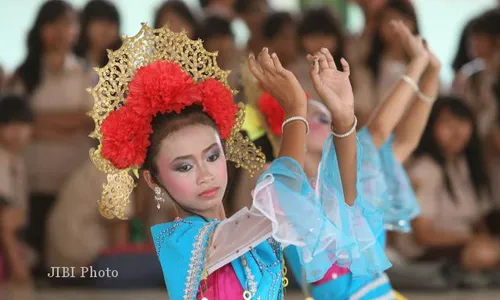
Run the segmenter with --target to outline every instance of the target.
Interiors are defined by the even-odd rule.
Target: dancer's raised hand
[[[342,57],[341,62],[344,71],[339,71],[331,54],[326,48],[322,48],[319,52],[315,53],[314,56],[308,54],[307,58],[311,65],[310,75],[315,89],[331,113],[332,117],[332,126],[340,129],[352,127],[354,119],[354,99],[351,84],[349,79],[350,71],[348,62]]]
[[[306,94],[293,73],[282,66],[278,57],[275,53],[270,55],[267,48],[264,48],[258,55],[257,60],[252,53],[248,60],[249,68],[253,75],[258,79],[260,83],[280,104],[284,110],[287,117],[296,116],[305,116],[307,108],[306,98]]]

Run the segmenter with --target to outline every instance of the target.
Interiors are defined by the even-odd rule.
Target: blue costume
[[[410,231],[410,221],[420,213],[419,207],[409,180],[403,167],[397,160],[393,152],[393,135],[378,151],[373,143],[371,136],[367,128],[362,128],[357,134],[361,145],[359,149],[361,158],[360,171],[358,175],[365,205],[371,208],[362,210],[368,219],[372,216],[372,229],[379,244],[385,246],[386,234],[384,230]],[[331,280],[322,280],[321,284],[311,285],[303,280],[298,280],[307,295],[311,295],[315,300],[332,299],[394,299],[390,282],[384,273],[366,275],[360,275],[350,272],[338,276],[335,273],[331,274]],[[304,271],[299,258],[298,251],[292,246],[284,250],[290,268],[296,278],[304,278]]]
[[[353,276],[371,276],[381,273],[391,265],[384,253],[383,248],[376,238],[384,229],[377,208],[363,198],[363,193],[359,193],[353,207],[345,204],[337,159],[331,138],[329,138],[324,147],[316,189],[311,186],[307,177],[301,167],[295,160],[285,157],[274,160],[270,167],[259,179],[255,190],[252,210],[258,212],[272,224],[272,237],[240,254],[246,259],[233,259],[231,264],[242,287],[249,287],[252,292],[252,299],[283,299],[282,286],[282,248],[290,244],[296,252],[298,261],[303,268],[307,282],[314,282],[322,278],[334,262],[348,268]],[[151,230],[169,294],[172,299],[195,299],[199,289],[210,235],[221,221],[215,220],[204,220],[198,217],[190,217],[172,222],[155,225]],[[361,161],[358,150],[358,167]]]

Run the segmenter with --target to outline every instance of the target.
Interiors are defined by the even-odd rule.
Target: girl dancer
[[[416,146],[424,127],[434,98],[425,95],[435,95],[437,92],[440,64],[433,54],[425,50],[421,42],[400,22],[393,22],[392,29],[403,45],[408,56],[412,58],[401,81],[390,95],[373,114],[368,124],[360,131],[359,136],[362,146],[361,183],[365,198],[371,205],[384,208],[384,224],[387,229],[409,231],[409,221],[419,214],[419,208],[405,172],[401,165],[408,157]],[[347,269],[333,266],[325,277],[312,285],[312,291],[308,291],[306,282],[301,282],[307,294],[312,293],[316,299],[372,299],[378,297],[392,298],[391,287],[385,275],[354,278]],[[322,156],[322,144],[328,136],[328,125],[331,117],[324,105],[316,100],[309,100],[307,118],[311,126],[311,133],[307,139],[307,151],[305,167],[306,174],[315,181],[317,168]],[[269,129],[276,136],[280,134],[273,117],[266,113],[272,106],[276,107],[277,103],[269,94],[265,94],[257,101],[268,122]],[[296,249],[290,247],[284,250],[295,277],[304,278]],[[420,101],[413,101],[405,119],[398,125],[392,138],[391,134],[407,108],[414,92],[416,92]],[[381,231],[378,236],[380,244],[385,244],[385,234]],[[425,74],[421,82],[421,91],[416,84],[425,70]],[[374,216],[371,221],[376,222],[378,218]]]
[[[357,190],[357,153],[352,90],[349,83],[349,65],[343,60],[344,72],[337,71],[329,52],[309,61],[312,65],[311,78],[332,116],[332,129],[346,137],[325,143],[324,159],[320,173],[324,181],[322,191],[314,193],[303,171],[305,134],[309,126],[304,117],[306,112],[306,96],[296,78],[282,66],[277,56],[264,49],[257,58],[249,57],[250,69],[263,86],[277,99],[284,110],[283,135],[279,156],[258,181],[251,210],[245,208],[226,221],[222,201],[227,183],[227,160],[231,160],[252,171],[262,166],[265,160],[257,149],[238,133],[244,118],[232,101],[232,94],[227,85],[227,73],[217,67],[215,54],[206,52],[200,41],[191,41],[183,34],[176,34],[165,28],[153,30],[145,25],[138,35],[124,40],[122,48],[110,54],[110,63],[98,71],[101,77],[98,85],[91,90],[96,100],[92,116],[96,122],[96,128],[92,135],[100,140],[99,149],[91,151],[91,157],[98,168],[108,174],[108,182],[104,187],[100,210],[105,217],[122,217],[134,184],[132,176],[142,169],[144,177],[155,193],[158,205],[167,198],[175,203],[179,218],[173,222],[152,226],[152,233],[171,299],[282,299],[287,274],[282,263],[282,246],[296,245],[309,281],[320,280],[335,261],[357,274],[373,274],[381,272],[390,266],[358,204],[364,202]]]

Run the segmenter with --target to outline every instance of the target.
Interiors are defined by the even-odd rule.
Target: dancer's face
[[[156,162],[159,173],[158,179],[176,201],[185,208],[205,217],[210,218],[215,217],[220,213],[222,202],[228,179],[226,160],[218,133],[211,126],[201,125],[189,125],[167,136],[161,143]]]
[[[325,140],[329,137],[331,129],[330,130],[331,120],[330,114],[325,106],[321,103],[315,100],[310,100],[308,104],[307,114],[306,118],[309,124],[310,128],[310,132],[307,136],[307,151],[315,153],[321,153]]]

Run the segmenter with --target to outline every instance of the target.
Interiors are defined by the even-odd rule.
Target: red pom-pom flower
[[[230,136],[231,131],[235,123],[235,116],[237,112],[237,106],[233,103],[232,94],[222,83],[212,78],[211,78],[199,84],[202,100],[203,98],[203,106],[204,110],[215,122],[219,130],[221,138],[226,139]]]
[[[282,135],[282,125],[285,120],[285,114],[284,110],[276,99],[268,92],[264,92],[257,102],[258,108],[264,117],[268,126],[269,130],[275,135]],[[310,95],[306,93],[307,100],[310,100]]]
[[[283,109],[280,105],[278,101],[267,92],[264,92],[262,96],[258,99],[258,108],[265,118],[268,125],[270,131],[275,135],[282,135],[282,126],[285,117],[285,113]]]
[[[117,169],[124,169],[133,166],[141,166],[144,162],[147,150],[150,144],[149,137],[152,131],[150,122],[151,118],[142,117],[126,107],[122,107],[121,109],[111,112],[103,122],[101,128],[103,135],[101,154],[111,162]]]
[[[182,96],[189,95],[189,91],[193,86],[193,82],[190,76],[183,72],[179,65],[166,61],[160,61],[141,68],[138,70],[129,85],[129,92],[126,105],[130,107],[141,116],[151,116],[160,113],[166,113],[172,111],[179,113],[181,109],[192,103],[192,99]]]

